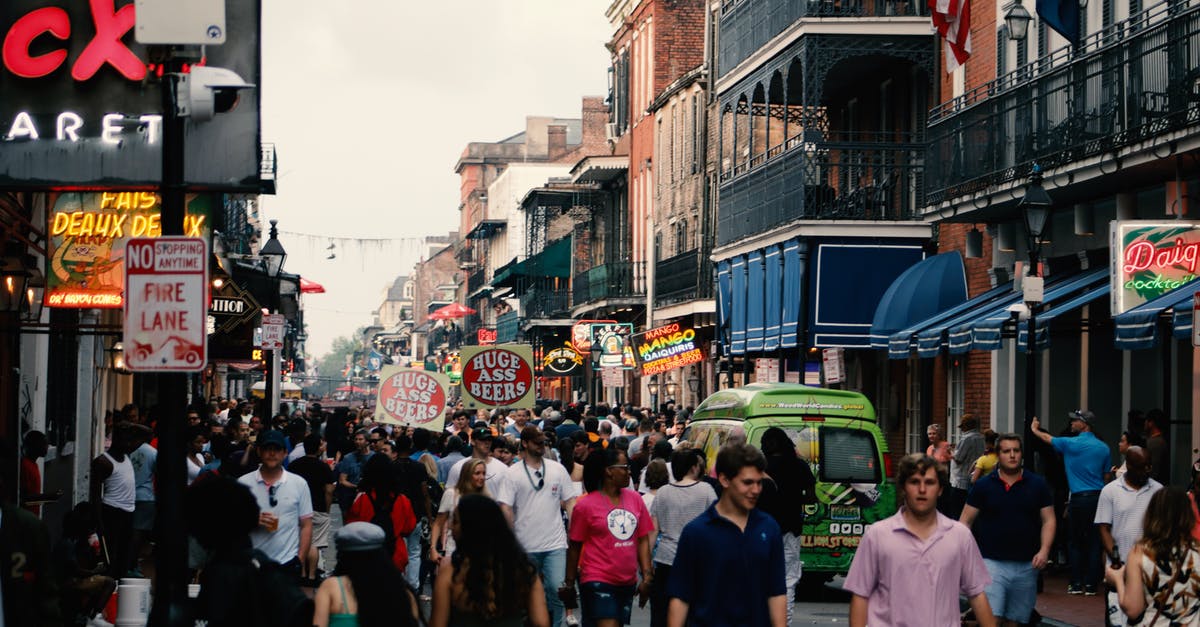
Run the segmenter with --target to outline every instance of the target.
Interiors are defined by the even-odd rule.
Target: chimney
[[[609,108],[605,103],[604,97],[591,96],[582,98],[582,142],[584,155],[593,155],[610,154],[611,151],[607,143],[606,126],[609,121]]]
[[[567,125],[551,125],[547,127],[547,159],[552,162],[557,160],[567,154]]]

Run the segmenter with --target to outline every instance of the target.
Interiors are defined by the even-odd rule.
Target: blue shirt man
[[[668,625],[716,626],[729,625],[783,627],[787,621],[785,570],[782,533],[772,517],[755,509],[766,467],[766,459],[758,449],[745,443],[724,446],[717,455],[716,468],[723,489],[721,499],[687,525],[680,535],[675,559],[667,584],[667,595],[670,599]]]
[[[1111,467],[1111,453],[1108,447],[1092,433],[1096,418],[1093,412],[1086,410],[1076,410],[1068,413],[1071,431],[1075,433],[1075,437],[1054,437],[1040,428],[1040,422],[1035,416],[1030,424],[1033,434],[1062,454],[1070,493],[1069,507],[1068,551],[1071,568],[1067,594],[1095,595],[1102,572],[1102,557],[1099,533],[1094,524],[1100,492],[1104,485],[1104,475]]]

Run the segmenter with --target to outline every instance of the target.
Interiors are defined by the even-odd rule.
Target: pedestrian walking
[[[1126,562],[1133,547],[1143,536],[1143,521],[1153,494],[1162,489],[1163,485],[1151,477],[1152,470],[1147,450],[1132,445],[1125,451],[1126,471],[1122,477],[1107,484],[1100,492],[1095,519],[1100,539],[1105,555],[1118,554],[1121,562]]]
[[[568,541],[563,522],[563,513],[571,515],[577,496],[568,473],[562,464],[545,458],[546,448],[546,435],[537,427],[527,423],[520,433],[520,443],[524,454],[516,463],[505,471],[500,491],[496,497],[518,540],[541,577],[551,624],[557,627],[561,622],[564,609],[557,592],[565,576]]]
[[[1068,557],[1070,564],[1070,578],[1067,593],[1095,595],[1102,573],[1100,536],[1094,524],[1100,492],[1105,483],[1103,474],[1111,468],[1111,455],[1107,446],[1096,437],[1092,430],[1095,422],[1094,412],[1076,409],[1068,414],[1070,428],[1075,437],[1055,437],[1042,430],[1038,418],[1034,417],[1030,423],[1033,434],[1062,454],[1070,495],[1068,505]]]
[[[435,563],[440,562],[443,556],[451,556],[455,549],[455,537],[448,531],[452,514],[461,498],[469,494],[481,494],[490,498],[491,494],[486,485],[486,461],[472,458],[464,465],[457,485],[446,489],[439,504],[438,513],[433,525],[431,538],[430,557]],[[439,542],[442,547],[441,553],[438,550]]]
[[[18,460],[4,451],[0,452],[0,558],[4,566],[0,578],[0,623],[11,626],[61,627],[64,623],[61,612],[58,583],[55,576],[49,533],[45,523],[36,516],[22,508],[13,500],[18,483]]]
[[[1164,430],[1169,427],[1166,413],[1159,409],[1152,409],[1147,412],[1144,421],[1144,432],[1146,436],[1145,451],[1147,455],[1151,477],[1161,484],[1166,485],[1170,480],[1170,448],[1167,443]]]
[[[239,477],[238,482],[249,488],[259,506],[259,525],[250,534],[252,546],[277,563],[298,582],[300,577],[302,556],[307,556],[311,545],[313,509],[310,490],[304,479],[284,469],[282,464],[286,454],[286,444],[282,432],[269,429],[259,436],[257,446],[261,462],[258,470]]]
[[[804,522],[804,507],[817,502],[815,491],[815,479],[807,463],[797,454],[795,445],[784,430],[777,427],[770,427],[761,438],[762,449],[767,461],[766,476],[758,503],[759,510],[771,516],[781,529],[785,563],[785,575],[787,599],[787,619],[790,624],[792,619],[795,590],[802,576],[800,545]]]
[[[368,433],[364,430],[359,430],[354,433],[352,440],[353,450],[344,455],[337,465],[335,471],[338,476],[334,497],[338,504],[345,523],[345,517],[358,493],[358,484],[361,479],[363,468],[373,453],[369,450]]]
[[[1144,536],[1130,551],[1128,561],[1120,568],[1107,567],[1106,580],[1116,588],[1121,608],[1125,615],[1145,627],[1169,627],[1200,624],[1200,580],[1195,576],[1200,570],[1200,547],[1190,533],[1197,522],[1184,489],[1170,486],[1156,492],[1151,498],[1143,524]]]
[[[953,520],[958,520],[966,500],[967,493],[971,485],[972,472],[977,461],[985,452],[985,440],[979,431],[980,421],[974,415],[966,414],[958,424],[961,434],[957,445],[951,446],[951,465],[950,470],[951,490],[942,497],[948,500],[949,504],[945,511],[947,516]]]
[[[313,508],[312,525],[312,539],[309,550],[305,556],[301,580],[302,585],[315,586],[319,583],[317,578],[321,560],[321,551],[329,546],[331,522],[330,515],[334,488],[336,480],[333,471],[323,458],[326,448],[326,443],[320,435],[313,433],[305,437],[302,445],[305,455],[291,462],[287,470],[303,478],[309,489]]]
[[[451,531],[458,547],[451,558],[441,563],[435,583],[430,621],[430,627],[470,627],[486,625],[492,627],[547,627],[551,625],[542,583],[533,564],[510,528],[499,505],[491,499],[481,494],[467,494],[460,499],[451,519]]]
[[[349,523],[338,530],[334,538],[338,559],[334,573],[322,583],[314,595],[313,627],[415,627],[421,623],[419,607],[387,549],[385,531],[378,526],[367,522],[357,521]]]
[[[931,456],[913,454],[902,458],[898,465],[896,482],[902,505],[897,513],[868,527],[856,551],[843,587],[854,595],[850,603],[850,626],[857,627],[868,625],[925,626],[947,627],[961,624],[959,595],[966,596],[978,622],[984,627],[996,625],[985,591],[991,581],[976,542],[967,528],[937,511],[937,502],[949,484],[946,469]]]
[[[667,593],[667,587],[677,552],[679,538],[685,526],[716,502],[717,497],[711,486],[698,479],[704,471],[704,461],[701,453],[693,448],[673,452],[671,460],[674,475],[679,479],[660,488],[649,510],[656,530],[657,547],[653,556],[654,575],[650,602],[652,627],[666,627],[670,598]]]
[[[368,522],[380,527],[385,533],[384,547],[393,560],[394,566],[403,573],[408,564],[408,551],[405,539],[416,527],[416,518],[410,501],[399,489],[391,461],[383,454],[377,454],[368,460],[364,468],[359,493],[345,518],[347,522]]]
[[[472,458],[481,460],[486,463],[486,481],[489,492],[494,495],[499,493],[504,474],[508,467],[506,464],[492,456],[492,450],[495,438],[490,429],[485,426],[477,426],[472,433],[471,443],[472,451]],[[461,460],[453,465],[450,469],[447,476],[446,485],[456,485],[466,460]]]
[[[996,437],[997,471],[982,476],[972,485],[960,522],[974,530],[976,540],[991,582],[984,591],[994,616],[1005,625],[1027,624],[1036,604],[1038,571],[1045,567],[1056,534],[1056,521],[1051,490],[1045,478],[1022,467],[1023,454],[1021,438],[1014,434],[1001,434]]]
[[[129,564],[129,550],[135,507],[136,482],[133,466],[127,455],[149,437],[147,428],[124,421],[114,426],[112,443],[107,451],[94,459],[91,464],[89,499],[96,509],[96,518],[109,575],[115,578],[124,576]]]
[[[438,478],[439,483],[447,487],[454,486],[457,482],[451,483],[449,480],[450,470],[465,458],[462,452],[465,435],[461,437],[457,435],[446,437],[445,446],[445,455],[439,460],[437,460]]]
[[[926,450],[926,455],[932,457],[940,463],[949,464],[951,460],[950,444],[945,438],[942,425],[934,423],[928,426],[926,430],[927,438],[930,443]]]
[[[635,590],[645,602],[653,580],[649,538],[652,531],[652,520],[639,494],[628,488],[630,474],[627,454],[616,447],[594,450],[587,458],[584,479],[587,494],[577,500],[570,522],[566,573],[563,588],[568,599],[574,591],[576,579],[580,582],[579,595],[583,624],[610,627],[629,624]]]
[[[999,457],[997,446],[998,439],[1000,434],[990,429],[984,431],[983,435],[985,446],[985,452],[975,462],[970,479],[972,486],[982,477],[992,473],[998,465]]]
[[[757,448],[740,442],[723,446],[717,454],[716,471],[723,488],[720,499],[684,527],[680,535],[667,587],[670,602],[668,624],[672,627],[688,625],[729,625],[782,627],[787,623],[785,561],[781,530],[774,519],[756,508],[768,462]]]

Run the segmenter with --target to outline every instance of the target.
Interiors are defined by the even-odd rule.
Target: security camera
[[[178,85],[178,99],[179,113],[180,117],[189,117],[194,121],[198,122],[211,120],[216,113],[228,112],[237,105],[240,90],[255,87],[243,79],[234,71],[224,68],[208,66],[192,66],[190,73],[181,75]]]
[[[1006,308],[1010,315],[1010,316],[1021,321],[1028,320],[1030,313],[1029,307],[1024,303],[1016,303]]]

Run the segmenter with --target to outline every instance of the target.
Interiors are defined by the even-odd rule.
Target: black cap
[[[276,446],[281,449],[286,450],[287,446],[286,440],[282,432],[275,430],[269,430],[260,434],[256,442],[259,449],[271,446]]]
[[[477,427],[472,433],[472,440],[490,440],[494,438],[492,431],[488,428],[484,427]]]

